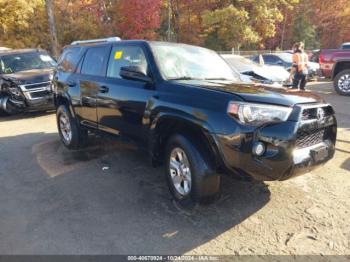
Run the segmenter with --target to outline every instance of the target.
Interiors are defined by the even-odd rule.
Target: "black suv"
[[[170,191],[177,200],[190,202],[213,196],[219,190],[221,174],[230,174],[247,175],[258,180],[284,180],[296,175],[307,172],[332,158],[334,154],[337,128],[333,109],[315,94],[308,92],[239,83],[226,62],[215,52],[204,48],[182,44],[162,42],[134,41],[106,41],[91,43],[78,42],[65,48],[58,64],[58,69],[54,76],[55,98],[59,134],[65,146],[72,149],[81,147],[88,137],[88,131],[99,132],[103,134],[123,135],[139,142],[147,148],[154,165],[165,164]]]
[[[51,86],[51,82],[53,74],[53,70],[57,63],[52,59],[45,50],[37,49],[21,49],[19,50],[8,50],[0,51],[0,112],[10,114],[26,111],[36,111],[41,110],[54,109],[53,100],[53,94]]]

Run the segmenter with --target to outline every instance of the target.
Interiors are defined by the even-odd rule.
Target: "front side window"
[[[104,76],[105,74],[104,68],[105,62],[109,54],[109,47],[105,46],[101,46],[99,47],[93,47],[88,49],[85,56],[82,67],[81,72],[83,74],[97,76]]]
[[[11,54],[0,56],[0,74],[9,74],[18,72],[31,70],[38,69],[46,69],[55,67],[56,63],[47,53],[43,52],[31,52],[29,53]]]
[[[160,70],[163,76],[168,80],[175,79],[192,79],[209,80],[211,79],[239,81],[235,76],[229,65],[215,52],[211,50],[199,47],[181,44],[173,44],[158,42],[160,43],[152,43],[151,46]]]
[[[77,47],[70,48],[72,47],[65,49],[58,62],[58,69],[63,71],[66,72],[74,72],[81,57],[81,53],[82,49],[83,48]]]
[[[117,78],[121,78],[120,71],[121,67],[130,66],[139,66],[146,75],[148,71],[148,66],[146,58],[144,53],[141,47],[135,46],[113,46],[108,65],[107,74],[108,77]]]

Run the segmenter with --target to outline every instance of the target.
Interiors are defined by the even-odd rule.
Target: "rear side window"
[[[87,52],[86,53],[83,63],[81,71],[81,74],[91,75],[98,76],[104,76],[105,74],[105,63],[108,57],[109,53],[109,46],[102,46],[98,47],[95,47],[89,48]]]
[[[65,72],[74,72],[80,60],[82,51],[82,48],[78,47],[74,47],[72,48],[66,48],[60,58],[58,62],[58,69]]]

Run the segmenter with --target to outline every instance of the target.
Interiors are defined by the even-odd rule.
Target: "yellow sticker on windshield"
[[[123,51],[116,51],[114,57],[115,61],[116,60],[122,59],[121,58],[123,54]]]

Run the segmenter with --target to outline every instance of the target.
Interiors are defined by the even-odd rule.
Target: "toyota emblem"
[[[318,108],[317,111],[317,118],[319,121],[323,121],[325,117],[325,113],[324,109],[320,108]]]

